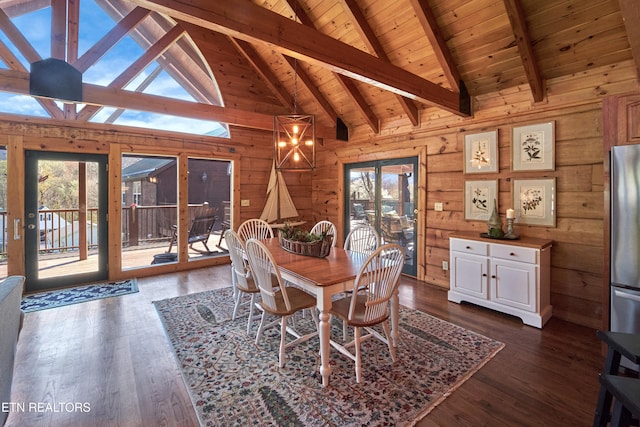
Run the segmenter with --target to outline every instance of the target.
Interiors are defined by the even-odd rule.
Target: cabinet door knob
[[[511,251],[510,256],[516,256],[516,254],[512,252]]]
[[[486,272],[485,274],[482,274],[482,277],[487,277],[487,276]]]
[[[494,279],[497,277],[494,275],[490,276]]]
[[[471,249],[471,247],[470,246],[466,246],[466,249]]]

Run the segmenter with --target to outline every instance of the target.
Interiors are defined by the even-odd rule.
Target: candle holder
[[[507,218],[507,230],[504,236],[504,239],[507,239],[514,240],[519,238],[519,235],[515,234],[513,227],[514,219],[515,218]]]

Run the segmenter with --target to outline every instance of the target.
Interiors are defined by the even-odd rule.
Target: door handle
[[[21,220],[19,218],[15,218],[17,219],[14,219],[14,235],[13,239],[15,240],[19,240],[21,239],[20,230],[20,224]]]
[[[632,300],[638,302],[640,302],[640,295],[637,295],[617,290],[614,290],[614,293],[617,297]]]

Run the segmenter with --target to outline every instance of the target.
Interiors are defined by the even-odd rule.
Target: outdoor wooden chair
[[[376,338],[387,344],[392,360],[396,362],[396,354],[387,320],[390,316],[389,301],[397,290],[400,276],[404,262],[404,251],[398,244],[388,244],[379,247],[375,252],[371,254],[359,271],[354,284],[354,290],[350,296],[334,301],[329,314],[338,316],[341,320],[354,329],[354,338],[351,342],[341,343],[331,340],[330,344],[341,353],[355,362],[356,382],[361,382],[362,377],[361,354],[361,342],[372,337]],[[372,327],[382,324],[384,336]],[[366,335],[361,336],[361,329],[366,331]],[[355,348],[355,354],[350,351],[351,347]]]
[[[188,240],[189,248],[197,252],[207,254],[211,253],[211,252],[207,245],[211,233],[212,233],[214,225],[217,219],[217,216],[208,216],[204,217],[197,217],[192,222],[189,229]],[[173,224],[172,231],[172,235],[169,248],[166,253],[170,253],[173,246],[175,243],[177,246],[177,239],[178,235],[177,230],[177,226]],[[202,243],[206,250],[201,250],[192,246],[197,243]]]

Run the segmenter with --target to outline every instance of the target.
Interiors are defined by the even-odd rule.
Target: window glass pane
[[[176,262],[177,259],[165,256],[167,252],[177,253],[174,228],[177,223],[177,163],[175,157],[169,157],[134,155],[127,155],[122,157],[122,192],[123,196],[122,219],[122,269],[147,267],[162,262]]]
[[[226,246],[222,236],[223,232],[230,227],[231,163],[226,160],[218,160],[190,158],[188,163],[189,171],[188,191],[189,211],[189,260],[197,259],[207,256],[223,255],[227,253]]]

